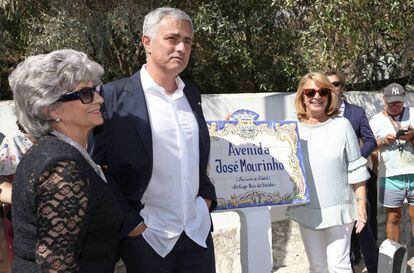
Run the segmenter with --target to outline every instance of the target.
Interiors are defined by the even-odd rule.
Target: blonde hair
[[[325,88],[330,90],[328,97],[328,101],[327,105],[325,109],[325,114],[329,117],[333,117],[337,115],[339,107],[340,100],[338,95],[334,91],[333,93],[334,88],[332,84],[329,80],[326,75],[320,72],[310,72],[303,76],[300,81],[298,87],[295,98],[295,107],[298,119],[301,121],[308,117],[307,110],[304,101],[303,93],[305,84],[311,79],[319,88]]]

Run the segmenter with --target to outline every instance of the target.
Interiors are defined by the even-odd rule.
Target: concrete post
[[[378,269],[378,273],[406,273],[407,267],[407,254],[406,247],[397,243],[398,242],[386,239],[381,245],[379,251]]]
[[[273,264],[272,255],[272,237],[271,226],[270,207],[263,206],[265,207],[249,208],[237,211],[240,216],[240,249],[242,273],[271,273]]]

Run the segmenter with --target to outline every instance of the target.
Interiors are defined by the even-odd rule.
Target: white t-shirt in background
[[[379,171],[378,173],[379,177],[388,177],[405,174],[414,174],[414,148],[410,141],[398,140],[391,144],[382,146],[379,151]],[[372,117],[369,123],[376,139],[380,138],[384,138],[389,134],[396,135],[396,130],[389,117],[380,112]],[[400,123],[397,117],[397,123],[401,129],[406,129],[410,126],[414,129],[414,108],[408,107],[406,106]],[[399,149],[399,143],[402,149]]]

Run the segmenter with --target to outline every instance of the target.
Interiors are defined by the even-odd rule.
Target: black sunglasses
[[[96,86],[92,87],[85,87],[77,91],[76,91],[62,95],[58,100],[58,101],[63,102],[71,101],[79,99],[83,104],[87,104],[91,103],[94,99],[94,95],[96,91],[97,92],[101,93],[100,90],[100,86]]]
[[[319,89],[305,89],[303,90],[303,94],[309,98],[313,98],[318,92],[321,97],[325,97],[329,95],[331,91],[330,89],[326,88],[323,88]]]
[[[333,86],[338,87],[342,87],[343,85],[344,84],[340,81],[336,81],[332,82]]]

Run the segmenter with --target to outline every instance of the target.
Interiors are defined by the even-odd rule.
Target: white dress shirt
[[[153,162],[152,176],[148,186],[142,198],[142,203],[145,205],[140,214],[143,218],[147,228],[142,234],[144,238],[160,256],[165,257],[173,248],[183,230],[194,242],[203,247],[207,247],[205,243],[211,227],[211,222],[207,205],[203,198],[197,196],[199,188],[199,133],[197,121],[186,97],[183,91],[185,84],[178,76],[176,80],[178,88],[172,95],[167,95],[164,88],[155,83],[147,71],[145,64],[140,71],[141,80],[147,104],[152,134]]]
[[[339,109],[338,116],[340,117],[344,117],[345,105],[345,103],[343,99],[341,101],[341,105]]]

